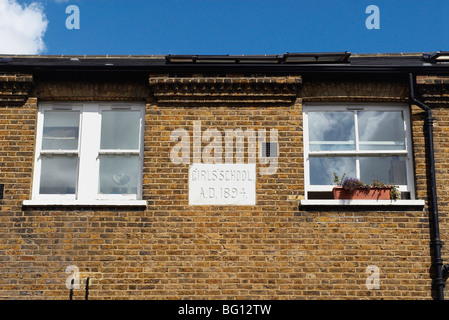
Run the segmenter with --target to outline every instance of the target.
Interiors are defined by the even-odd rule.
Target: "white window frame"
[[[414,177],[413,166],[413,158],[411,133],[410,114],[409,106],[405,104],[369,103],[312,103],[303,105],[303,123],[304,157],[305,200],[308,200],[308,192],[331,192],[335,185],[310,185],[310,171],[309,158],[315,156],[340,156],[344,155],[356,157],[356,167],[357,177],[360,173],[359,156],[394,155],[406,156],[406,167],[407,181],[408,185],[402,185],[398,186],[399,192],[409,192],[411,201],[415,199]],[[363,111],[402,111],[404,117],[405,139],[406,150],[365,150],[361,151],[357,149],[354,151],[310,151],[309,144],[309,135],[308,112],[313,111],[331,112],[334,111]],[[358,133],[355,129],[355,140],[358,141]],[[357,123],[354,124],[357,128]]]
[[[35,161],[32,194],[32,200],[24,201],[23,205],[96,205],[100,204],[111,205],[145,205],[147,201],[142,201],[143,162],[145,109],[145,103],[118,103],[88,102],[78,103],[56,102],[45,102],[39,104],[37,124]],[[100,158],[101,154],[139,155],[139,172],[137,180],[137,194],[99,194],[99,170]],[[120,110],[140,111],[139,149],[129,150],[100,150],[101,128],[101,115],[103,111]],[[41,154],[70,154],[78,157],[77,188],[74,194],[40,194],[41,162]],[[42,150],[44,115],[44,111],[58,110],[80,111],[78,149],[67,151],[63,150],[47,151]]]

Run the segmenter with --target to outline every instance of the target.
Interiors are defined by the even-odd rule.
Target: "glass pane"
[[[368,112],[364,111],[362,112],[358,112],[358,122],[360,150],[405,150],[405,135],[404,120],[402,111],[375,112],[371,111]]]
[[[310,185],[333,185],[334,178],[333,173],[336,172],[341,178],[345,172],[347,177],[356,177],[356,157],[310,157]]]
[[[78,148],[79,124],[80,112],[68,111],[44,111],[44,122],[42,148],[44,150],[77,150]]]
[[[361,180],[367,183],[371,183],[375,179],[383,182],[387,184],[402,185],[407,185],[406,156],[386,156],[384,157],[360,157],[360,166]]]
[[[354,112],[308,112],[309,138],[309,147],[311,151],[355,150]]]
[[[140,111],[125,111],[121,110],[119,111],[106,111],[102,112],[101,135],[101,149],[139,149],[140,116]]]
[[[41,167],[40,194],[75,194],[77,182],[78,157],[70,157],[62,155],[46,156],[45,155],[41,157]]]
[[[139,161],[139,156],[104,155],[100,156],[100,177],[99,194],[137,194],[138,176],[140,166]]]

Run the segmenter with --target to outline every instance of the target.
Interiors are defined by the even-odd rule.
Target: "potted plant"
[[[400,193],[396,186],[384,183],[378,180],[374,180],[372,184],[366,184],[362,181],[356,178],[348,177],[344,174],[341,178],[334,172],[334,182],[337,186],[333,188],[333,193],[334,199],[346,200],[350,199],[381,200],[396,200],[400,199]]]

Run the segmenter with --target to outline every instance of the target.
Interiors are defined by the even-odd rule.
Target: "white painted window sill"
[[[146,206],[148,201],[144,200],[100,200],[90,201],[68,200],[23,200],[23,206],[96,206],[114,206],[133,207],[137,207]]]
[[[299,203],[302,206],[363,206],[410,206],[415,207],[420,206],[424,207],[426,201],[422,200],[300,200]]]

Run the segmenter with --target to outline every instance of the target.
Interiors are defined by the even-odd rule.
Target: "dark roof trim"
[[[192,63],[196,64],[201,63],[215,64],[250,63],[269,63],[267,64],[276,63],[280,63],[282,60],[282,55],[248,55],[244,56],[232,55],[167,55],[165,58],[167,64],[178,63]]]
[[[437,51],[439,52],[431,53],[424,53],[422,57],[424,61],[426,61],[432,63],[449,62],[449,52],[445,51]]]
[[[351,63],[348,60],[351,55],[348,51],[339,53],[338,52],[332,53],[287,53],[283,55],[283,59],[284,63]]]
[[[288,53],[281,55],[203,55],[166,55],[166,61],[168,64],[175,63],[192,63],[197,64],[201,63],[214,64],[223,64],[244,63],[248,64],[261,63],[271,64],[292,63],[308,64],[327,63],[349,63],[348,59],[352,53],[346,52],[335,52],[333,53]]]
[[[432,63],[423,59],[423,53],[369,54],[358,54],[352,55],[348,52],[340,53],[287,53],[283,55],[256,55],[242,56],[220,55],[213,56],[199,55],[138,56],[38,56],[0,55],[0,72],[26,72],[38,74],[68,73],[72,74],[97,73],[107,74],[128,72],[142,74],[149,73],[184,74],[194,73],[217,74],[242,73],[261,74],[333,73],[400,74],[406,73],[423,74],[449,74],[449,63]],[[429,56],[433,59],[441,59],[441,55]]]

